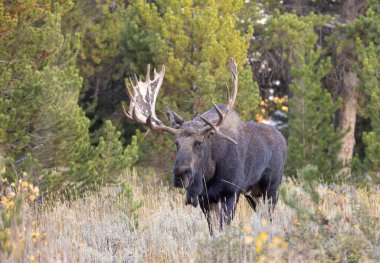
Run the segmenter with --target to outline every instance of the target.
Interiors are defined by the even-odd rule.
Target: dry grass
[[[380,256],[379,234],[380,230],[380,196],[378,191],[359,190],[346,185],[329,188],[320,184],[318,191],[322,197],[318,204],[314,203],[299,185],[289,182],[282,186],[295,192],[294,200],[298,207],[294,210],[280,200],[272,223],[268,223],[265,204],[260,205],[258,213],[254,213],[242,198],[236,211],[237,215],[231,227],[213,237],[209,236],[206,222],[199,208],[185,207],[183,193],[163,185],[144,187],[135,181],[136,175],[125,174],[133,187],[135,201],[141,201],[142,205],[138,210],[138,226],[135,225],[130,209],[131,202],[125,196],[121,186],[108,187],[96,194],[91,194],[81,199],[50,204],[43,204],[36,208],[29,208],[24,211],[24,220],[12,236],[12,242],[20,242],[19,246],[8,254],[4,252],[0,256],[0,262],[195,262],[310,262],[314,260],[320,262],[379,262]],[[17,239],[17,230],[25,233],[22,242]],[[315,215],[314,220],[307,216],[309,212]]]

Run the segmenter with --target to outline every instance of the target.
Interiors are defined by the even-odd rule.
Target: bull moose
[[[235,60],[230,58],[230,70],[232,74],[232,90],[230,94],[227,84],[227,105],[218,105],[214,103],[212,108],[188,122],[171,110],[167,109],[167,115],[172,127],[164,125],[156,116],[155,107],[158,93],[164,79],[165,67],[158,73],[154,69],[154,78],[150,79],[150,68],[148,64],[145,82],[135,76],[135,81],[131,81],[133,92],[127,87],[127,92],[130,99],[130,103],[128,113],[123,106],[124,113],[127,117],[148,126],[149,130],[169,132],[174,135],[177,152],[173,170],[174,187],[185,188],[186,192],[185,204],[191,204],[195,207],[199,204],[207,220],[211,236],[213,232],[213,224],[211,218],[211,212],[217,210],[217,216],[219,223],[219,228],[223,228],[224,223],[230,224],[234,216],[236,205],[242,193],[255,211],[258,199],[262,197],[269,202],[269,209],[271,214],[278,199],[278,189],[282,179],[282,173],[285,162],[287,149],[286,142],[281,133],[269,125],[252,122],[242,122],[233,107],[236,99],[238,87],[238,79],[237,66]]]

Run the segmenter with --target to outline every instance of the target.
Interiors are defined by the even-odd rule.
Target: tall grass
[[[9,252],[3,251],[0,255],[0,262],[310,262],[314,261],[321,262],[379,262],[380,258],[380,196],[379,192],[359,189],[346,185],[330,187],[319,185],[317,190],[321,197],[320,203],[315,203],[299,184],[292,182],[285,182],[282,187],[289,189],[296,207],[291,208],[280,199],[276,208],[273,221],[269,223],[266,204],[261,204],[255,214],[243,198],[239,201],[236,217],[231,226],[210,238],[206,221],[200,209],[184,205],[184,192],[163,185],[145,186],[138,182],[138,176],[132,172],[127,172],[124,177],[132,186],[134,199],[131,203],[131,195],[126,196],[124,186],[120,185],[106,187],[101,191],[76,200],[50,203],[46,202],[27,208],[24,212],[24,221],[18,229],[13,229],[12,240],[17,246]],[[321,216],[311,219],[304,214],[305,210]],[[23,240],[18,239],[16,231],[23,231]],[[141,202],[137,210],[130,207]]]

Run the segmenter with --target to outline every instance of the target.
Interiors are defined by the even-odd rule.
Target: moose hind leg
[[[272,222],[273,218],[273,213],[278,200],[279,190],[280,185],[282,180],[282,173],[283,169],[281,167],[281,169],[273,171],[272,173],[272,177],[273,179],[267,191],[269,214],[270,221]]]
[[[279,169],[272,169],[266,168],[268,169],[265,169],[262,175],[262,179],[260,180],[259,185],[262,191],[262,195],[264,203],[268,206],[268,215],[271,222],[272,222],[273,218],[273,212],[276,205],[278,199],[277,192],[282,179],[282,169],[278,170]]]
[[[267,191],[265,196],[264,197],[265,202],[267,202],[268,206],[268,213],[270,222],[274,221],[273,220],[273,213],[278,200],[278,185],[272,185]]]

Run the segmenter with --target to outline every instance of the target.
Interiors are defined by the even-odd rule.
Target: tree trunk
[[[338,175],[341,177],[349,176],[351,171],[350,167],[353,155],[355,140],[355,129],[356,119],[359,82],[358,75],[354,72],[353,65],[357,59],[357,55],[355,49],[355,43],[353,39],[352,42],[351,47],[341,54],[342,57],[338,59],[342,61],[342,67],[343,73],[342,84],[343,88],[340,96],[343,100],[343,104],[340,113],[340,118],[338,121],[338,125],[345,134],[342,140],[342,146],[338,155],[338,160],[342,161],[343,166]],[[350,0],[344,0],[341,7],[342,17],[347,23],[350,23],[359,16],[367,2],[368,1]]]
[[[342,145],[339,153],[338,154],[338,158],[342,163],[343,167],[339,173],[339,175],[345,177],[350,174],[350,165],[352,160],[355,143],[355,129],[357,108],[358,90],[358,85],[359,81],[357,75],[352,71],[344,74],[343,80],[345,88],[345,91],[342,97],[343,99],[343,104],[340,110],[339,128],[345,133],[342,141]]]

